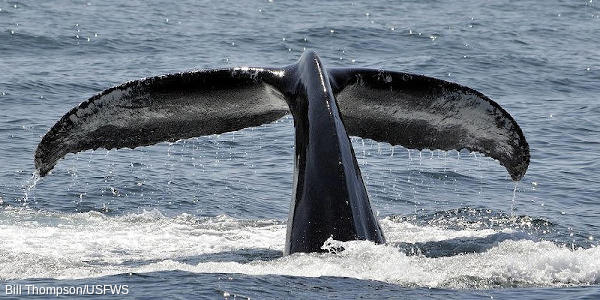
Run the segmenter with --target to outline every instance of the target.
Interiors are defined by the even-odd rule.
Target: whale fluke
[[[404,73],[365,69],[326,68],[314,52],[306,51],[296,64],[280,68],[241,68],[188,72],[132,81],[105,91],[84,102],[61,118],[42,139],[35,153],[35,164],[40,176],[45,176],[64,155],[89,149],[135,147],[199,136],[233,131],[274,121],[289,113],[293,115],[295,131],[295,155],[294,186],[284,253],[323,251],[322,246],[328,238],[343,241],[361,239],[384,244],[385,237],[373,212],[349,136],[354,135],[415,149],[470,150],[479,152],[498,160],[507,169],[513,180],[520,180],[526,172],[530,159],[529,148],[521,130],[513,118],[496,103],[475,90],[439,79]]]
[[[60,119],[42,139],[35,153],[35,165],[40,175],[44,176],[53,168],[57,161],[68,153],[74,153],[90,149],[133,148],[157,143],[238,130],[274,121],[289,113],[288,106],[280,92],[271,85],[279,82],[283,73],[282,69],[238,68],[234,69],[207,70],[166,75],[131,81],[104,91],[75,107]]]
[[[35,165],[41,176],[45,176],[64,155],[91,149],[133,148],[162,142],[234,131],[271,122],[289,113],[288,105],[290,78],[284,78],[287,68],[234,68],[179,73],[131,81],[104,91],[75,107],[60,119],[43,138],[35,153]],[[478,91],[450,82],[420,75],[371,69],[331,68],[328,72],[333,92],[339,105],[340,113],[349,135],[376,140],[413,149],[467,150],[479,152],[497,160],[507,169],[513,180],[520,180],[526,171],[530,160],[529,147],[518,124],[503,108]]]
[[[513,180],[520,180],[527,170],[530,159],[529,147],[521,129],[513,118],[498,104],[479,92],[464,86],[438,79],[414,74],[365,69],[329,68],[330,81],[348,134],[403,146],[410,149],[453,150],[466,149],[479,152],[497,160],[507,169]]]

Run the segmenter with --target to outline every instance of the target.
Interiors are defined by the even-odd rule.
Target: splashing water
[[[515,210],[516,198],[516,194],[519,182],[520,181],[516,181],[514,182],[514,186],[513,193],[511,203],[511,218],[514,218],[515,216]]]
[[[32,173],[32,177],[26,181],[24,185],[23,184],[24,194],[22,201],[23,203],[27,203],[29,200],[29,195],[30,193],[35,187],[41,178],[41,177],[38,172],[39,171],[36,171]]]
[[[0,254],[6,257],[0,263],[0,280],[9,280],[35,278],[80,279],[127,273],[147,273],[176,270],[194,273],[236,273],[252,275],[278,275],[308,277],[330,276],[372,280],[401,285],[437,288],[487,288],[517,286],[567,286],[597,284],[600,279],[600,262],[593,258],[599,255],[600,248],[576,249],[546,241],[535,241],[511,238],[517,231],[507,228],[465,228],[456,230],[386,218],[380,220],[389,240],[384,246],[365,241],[342,242],[329,239],[322,248],[330,252],[281,256],[286,228],[284,223],[276,220],[245,220],[222,216],[211,218],[198,218],[188,214],[168,217],[156,210],[111,217],[96,212],[78,213],[60,213],[18,208],[5,208],[0,215],[0,235],[6,238],[0,246]],[[455,245],[462,255],[431,255],[442,245]],[[426,253],[405,251],[404,244],[420,247]],[[45,237],[49,234],[54,237],[54,243],[47,243]]]

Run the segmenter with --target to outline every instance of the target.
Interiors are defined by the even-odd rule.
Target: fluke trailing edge
[[[342,68],[326,69],[317,55],[309,51],[303,54],[298,63],[281,68],[240,68],[187,72],[132,81],[106,90],[75,107],[58,121],[43,138],[35,152],[35,164],[41,176],[45,176],[64,155],[89,149],[135,147],[199,136],[233,131],[274,121],[289,113],[293,115],[295,130],[295,161],[293,197],[289,215],[285,253],[320,251],[321,247],[329,237],[342,241],[359,239],[385,243],[384,236],[373,213],[349,137],[353,135],[415,149],[467,150],[479,152],[498,160],[515,180],[520,180],[527,170],[530,157],[528,145],[518,124],[503,108],[479,92],[457,84],[419,75],[370,69]]]

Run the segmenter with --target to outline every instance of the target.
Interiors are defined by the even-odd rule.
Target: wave
[[[167,48],[174,48],[178,46],[174,45],[170,46],[164,39],[153,37],[148,37],[140,35],[136,36],[132,40],[121,37],[110,37],[98,36],[97,33],[86,33],[67,35],[43,35],[22,30],[13,30],[8,30],[0,31],[0,51],[6,54],[20,54],[27,53],[47,55],[56,51],[65,51],[70,54],[90,55],[90,53],[99,54],[114,54],[115,52],[132,53],[155,53],[163,51]]]
[[[410,287],[453,288],[477,288],[587,285],[600,283],[600,247],[575,248],[546,241],[534,241],[512,229],[473,228],[453,229],[432,225],[420,225],[398,218],[385,218],[380,221],[388,240],[387,245],[377,245],[367,241],[344,242],[328,240],[322,248],[329,252],[282,256],[286,229],[284,222],[277,220],[245,220],[222,216],[201,218],[186,214],[167,216],[157,210],[146,211],[111,217],[97,212],[75,213],[58,213],[25,208],[5,207],[0,212],[0,234],[4,239],[0,249],[0,280],[15,280],[31,278],[76,279],[99,277],[118,274],[159,272],[176,270],[197,273],[238,273],[252,275],[279,275],[309,277],[331,276],[380,281]],[[466,243],[477,247],[452,248],[446,255],[429,255],[432,249]],[[421,251],[409,251],[410,246]]]
[[[45,50],[60,49],[67,46],[72,45],[73,38],[65,36],[57,37],[43,36],[20,31],[8,30],[0,31],[0,41],[3,41],[0,46],[0,50],[7,53],[13,52],[20,53],[25,50],[34,48],[40,50]]]

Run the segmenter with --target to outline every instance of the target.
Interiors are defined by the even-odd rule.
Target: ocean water
[[[600,9],[595,1],[327,1],[80,1],[1,1],[0,9],[0,296],[7,297],[5,285],[74,286],[105,284],[127,284],[130,296],[150,299],[202,297],[207,298],[417,298],[458,299],[555,298],[596,299],[600,297],[600,179]],[[34,176],[33,153],[42,136],[67,110],[106,88],[137,78],[195,69],[241,66],[280,66],[294,63],[305,49],[316,50],[326,66],[368,67],[423,74],[463,84],[483,92],[506,109],[518,121],[531,147],[531,163],[525,178],[516,185],[498,162],[473,152],[416,151],[353,137],[353,143],[371,200],[389,244],[329,241],[323,246],[333,253],[282,255],[292,188],[293,152],[293,124],[290,116],[256,128],[134,149],[88,151],[63,158],[51,174],[40,180]],[[335,254],[341,244],[346,250]]]

